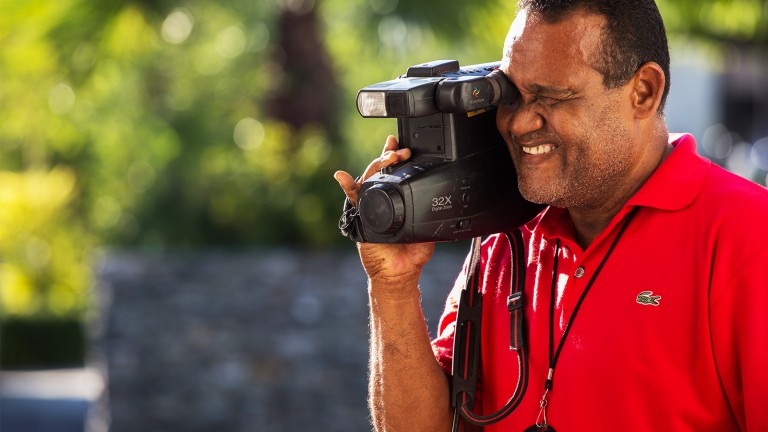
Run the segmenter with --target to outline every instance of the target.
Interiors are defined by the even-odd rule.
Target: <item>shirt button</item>
[[[574,275],[576,278],[580,278],[584,276],[585,272],[585,269],[581,266],[580,266],[575,270]]]

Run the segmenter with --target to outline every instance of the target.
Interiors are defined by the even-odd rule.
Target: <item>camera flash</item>
[[[364,92],[362,91],[358,93],[357,100],[357,105],[359,113],[364,117],[387,117],[385,92]]]

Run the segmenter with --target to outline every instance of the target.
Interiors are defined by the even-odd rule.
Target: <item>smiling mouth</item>
[[[536,155],[548,153],[557,148],[557,146],[552,144],[546,144],[542,145],[531,147],[522,146],[522,151],[527,154]]]

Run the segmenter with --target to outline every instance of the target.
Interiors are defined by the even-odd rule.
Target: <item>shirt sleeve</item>
[[[768,249],[763,249],[745,262],[719,297],[712,299],[711,316],[711,330],[715,358],[724,392],[740,428],[747,431],[768,430],[768,368],[766,364],[768,357]]]

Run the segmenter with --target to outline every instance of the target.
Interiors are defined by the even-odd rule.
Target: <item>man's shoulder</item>
[[[742,214],[744,212],[768,216],[768,188],[737,175],[713,163],[704,181],[699,196],[706,203],[716,207],[722,211],[728,213]]]
[[[713,164],[709,170],[698,195],[692,206],[685,213],[685,226],[704,231],[702,235],[712,246],[720,250],[726,247],[731,258],[737,261],[747,259],[765,249],[768,244],[768,190],[763,186],[730,172],[723,168]]]

